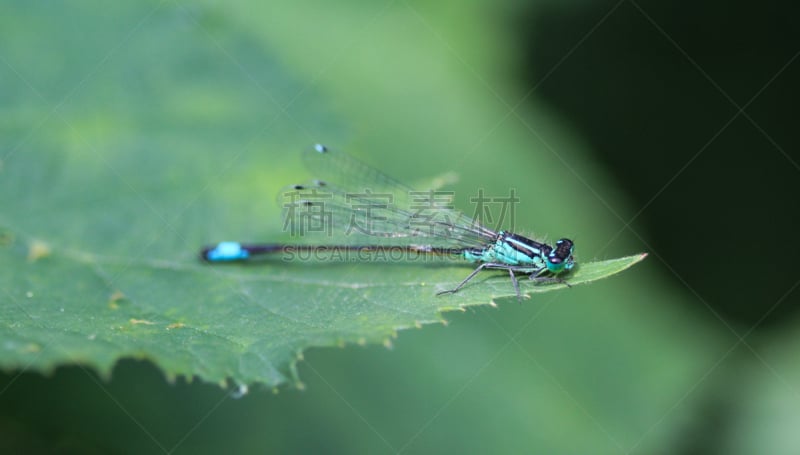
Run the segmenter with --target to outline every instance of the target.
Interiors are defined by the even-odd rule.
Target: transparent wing
[[[496,233],[479,225],[452,206],[452,193],[432,191],[418,191],[341,152],[319,145],[304,152],[304,160],[309,170],[321,178],[304,184],[287,187],[279,196],[284,216],[284,229],[302,242],[353,245],[429,245],[435,247],[462,248],[479,248],[495,241]]]
[[[303,155],[304,163],[320,182],[335,185],[340,191],[356,194],[363,193],[368,190],[378,194],[392,194],[394,206],[409,213],[416,213],[418,218],[420,210],[431,209],[440,217],[480,233],[483,238],[494,238],[496,233],[484,227],[453,207],[453,193],[432,190],[420,191],[397,180],[341,151],[319,144],[304,150]]]

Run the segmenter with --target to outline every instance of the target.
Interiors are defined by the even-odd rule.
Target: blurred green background
[[[450,324],[401,332],[390,350],[382,346],[311,348],[297,367],[305,389],[253,387],[243,398],[199,379],[167,381],[154,363],[123,360],[107,382],[83,367],[64,367],[48,374],[10,369],[0,376],[0,448],[5,452],[159,453],[226,452],[327,453],[794,453],[800,442],[797,294],[797,164],[796,105],[800,43],[795,10],[787,3],[746,4],[670,2],[360,1],[308,2],[141,2],[121,6],[83,0],[69,5],[21,2],[4,5],[0,26],[0,159],[8,163],[32,144],[48,144],[70,161],[88,154],[122,162],[152,153],[175,154],[200,176],[228,164],[196,204],[219,207],[219,216],[204,220],[191,211],[179,223],[191,239],[253,238],[266,230],[275,192],[297,173],[296,150],[318,141],[336,145],[408,182],[453,170],[461,177],[455,191],[472,195],[477,185],[502,195],[511,185],[523,191],[517,225],[576,240],[579,259],[605,259],[646,251],[649,259],[615,278],[565,291],[445,315]],[[153,170],[157,178],[168,178],[170,170]],[[240,201],[227,207],[216,198]]]

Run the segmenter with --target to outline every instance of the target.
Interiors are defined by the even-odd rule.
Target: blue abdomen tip
[[[209,261],[230,261],[247,259],[249,255],[248,251],[243,248],[238,242],[221,242],[211,249],[205,254],[205,258]]]

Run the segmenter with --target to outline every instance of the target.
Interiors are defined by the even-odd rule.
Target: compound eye
[[[562,259],[558,257],[553,257],[549,256],[546,261],[547,269],[552,273],[556,274],[560,272],[564,269],[564,263]]]

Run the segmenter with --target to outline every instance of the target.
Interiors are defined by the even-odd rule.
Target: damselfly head
[[[570,270],[574,267],[575,263],[573,256],[574,244],[570,239],[562,238],[556,242],[555,247],[546,257],[546,265],[548,270],[553,274],[557,274],[566,270]]]

